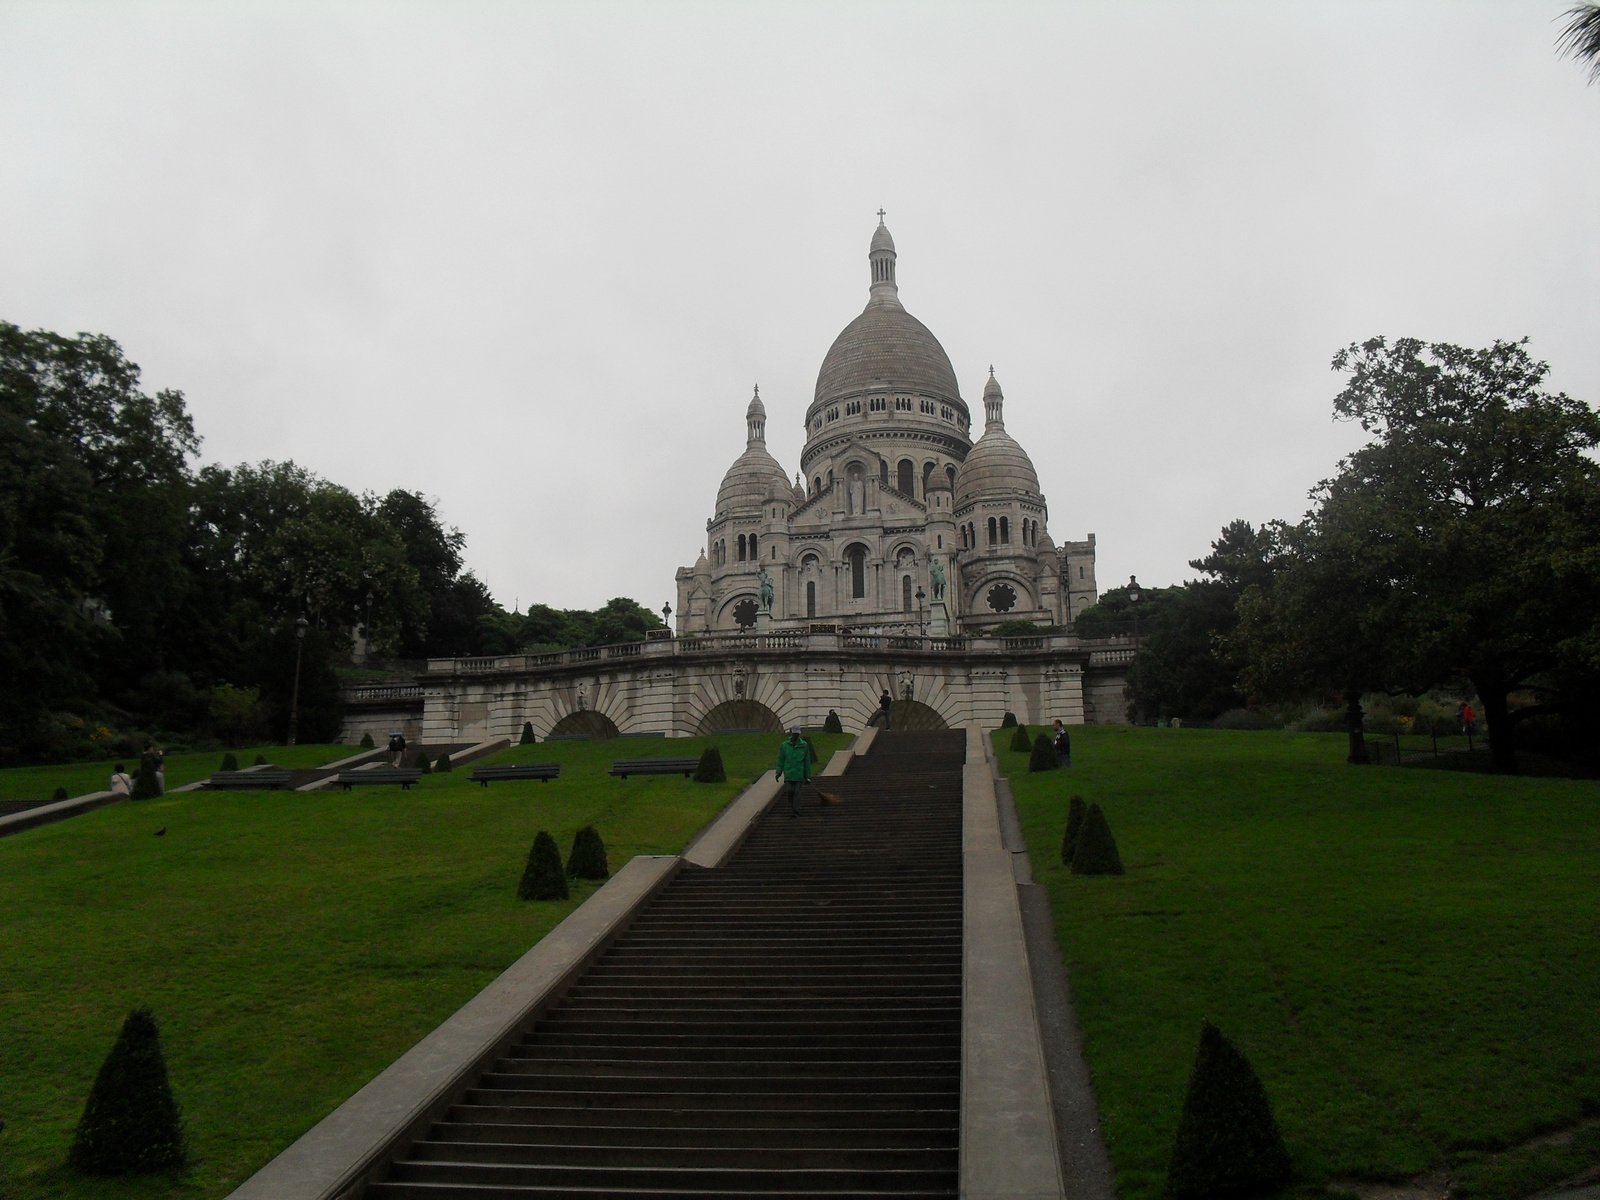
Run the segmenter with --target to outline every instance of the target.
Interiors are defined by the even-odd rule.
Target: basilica
[[[951,361],[934,335],[902,306],[897,289],[895,244],[881,217],[869,248],[870,286],[868,305],[837,337],[822,363],[809,409],[799,473],[792,479],[765,446],[766,409],[757,390],[746,411],[747,445],[722,480],[696,565],[677,571],[677,631],[681,636],[720,631],[805,629],[817,624],[855,631],[944,637],[975,634],[1009,619],[1060,626],[1097,601],[1094,539],[1056,544],[1048,530],[1048,508],[1030,457],[1005,429],[1002,389],[991,367],[983,392],[984,428],[975,442]]]

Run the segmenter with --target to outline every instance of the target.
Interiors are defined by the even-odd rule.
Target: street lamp
[[[291,747],[296,744],[296,736],[298,709],[298,692],[304,641],[309,623],[303,615],[297,618],[295,625],[296,637],[296,662],[287,741],[287,745]]]
[[[918,605],[919,619],[919,639],[926,636],[925,635],[924,602],[926,595],[922,587],[919,586],[915,594]]]
[[[670,602],[664,604],[662,609],[663,623],[666,627],[669,634],[671,633],[671,625],[670,620],[672,613]]]

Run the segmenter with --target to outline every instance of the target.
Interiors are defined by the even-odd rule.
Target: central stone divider
[[[1035,1095],[1028,1064],[1040,1057],[1025,945],[1007,935],[1005,910],[986,883],[974,893],[971,865],[986,866],[984,806],[999,838],[993,791],[975,793],[973,734],[943,732],[878,734],[829,764],[826,789],[844,803],[821,805],[810,791],[802,818],[791,818],[770,775],[750,787],[678,858],[636,858],[487,989],[235,1192],[239,1200],[513,1196],[956,1196],[1060,1196],[1047,1089]]]

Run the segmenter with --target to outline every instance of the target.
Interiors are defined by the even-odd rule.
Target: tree
[[[1564,54],[1588,65],[1590,83],[1600,83],[1600,3],[1590,2],[1577,5],[1566,12],[1568,22],[1557,42],[1558,49]]]
[[[1376,338],[1336,354],[1333,368],[1350,376],[1333,405],[1338,418],[1357,421],[1374,439],[1341,462],[1339,473],[1312,493],[1317,505],[1301,524],[1271,530],[1277,549],[1272,587],[1248,589],[1239,606],[1248,684],[1276,692],[1339,691],[1351,710],[1352,759],[1364,760],[1358,744],[1361,693],[1367,691],[1418,693],[1466,677],[1482,700],[1496,770],[1515,771],[1514,722],[1552,710],[1545,703],[1511,711],[1510,693],[1539,687],[1565,663],[1600,663],[1600,470],[1588,455],[1600,441],[1600,420],[1586,404],[1542,389],[1548,366],[1529,357],[1524,342],[1498,342],[1486,349]]]

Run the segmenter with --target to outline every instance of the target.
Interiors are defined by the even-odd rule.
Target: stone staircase
[[[844,775],[816,781],[844,803],[823,805],[809,788],[801,818],[791,818],[781,796],[728,864],[715,870],[684,868],[552,1009],[365,1193],[370,1198],[605,1197],[952,1197],[957,1191],[962,963],[962,732],[883,733]]]

